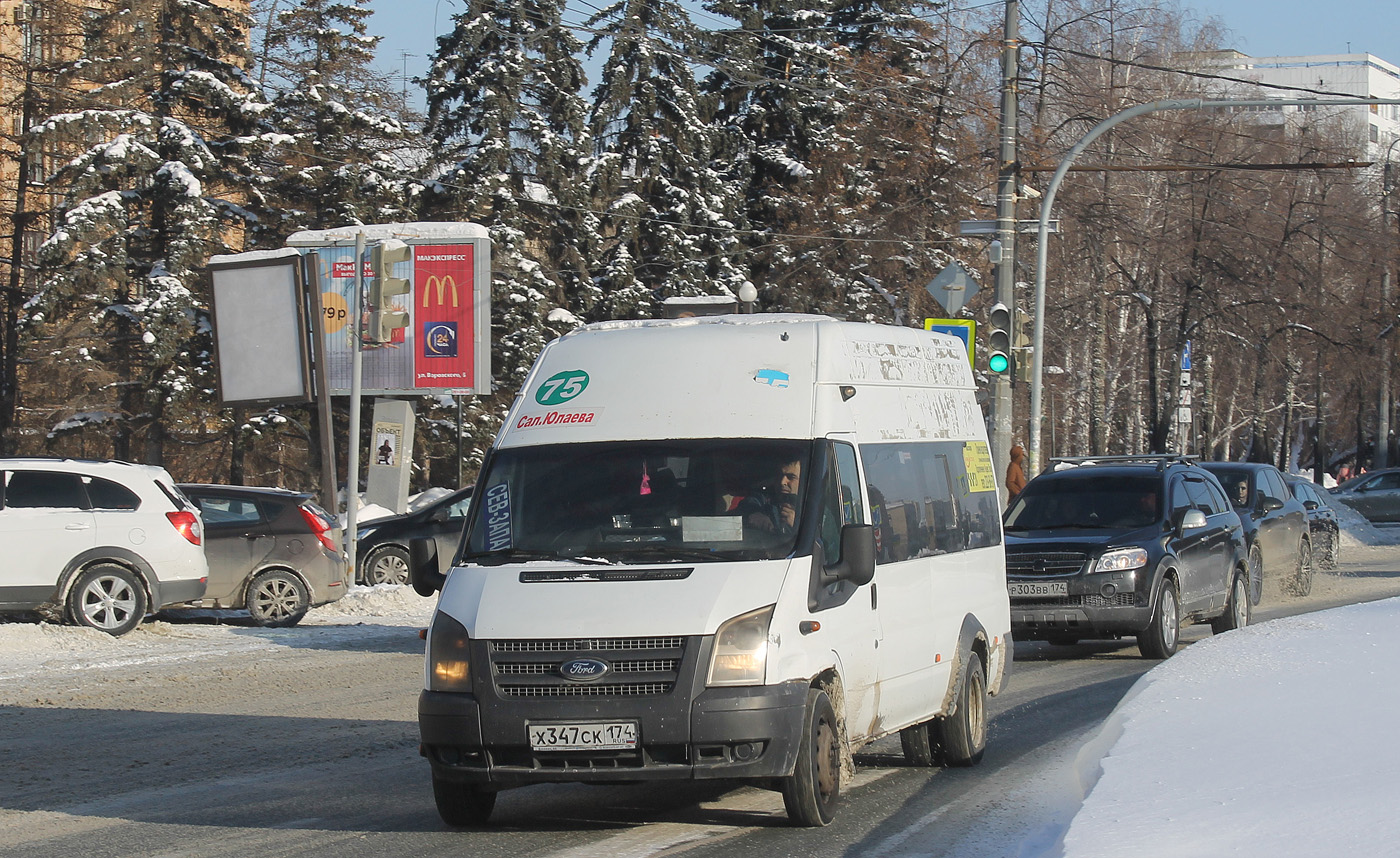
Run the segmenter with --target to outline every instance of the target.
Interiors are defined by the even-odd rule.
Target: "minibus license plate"
[[[633,721],[616,722],[534,723],[527,725],[530,744],[533,750],[545,750],[569,751],[578,750],[622,750],[635,749],[638,741],[638,723]]]
[[[1014,597],[1063,596],[1068,595],[1067,582],[1062,581],[1052,582],[1014,581],[1008,582],[1009,596]]]

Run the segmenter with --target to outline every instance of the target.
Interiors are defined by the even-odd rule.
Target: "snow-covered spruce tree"
[[[386,223],[412,219],[411,200],[417,185],[406,178],[417,168],[411,150],[413,136],[401,94],[394,92],[388,79],[373,68],[375,48],[382,37],[367,34],[372,11],[366,0],[302,0],[289,7],[274,5],[269,11],[258,59],[260,84],[272,95],[271,123],[286,137],[270,154],[276,178],[267,192],[281,216],[278,239],[294,230],[329,228],[354,223]]]
[[[586,272],[598,226],[585,201],[591,149],[580,92],[583,82],[579,43],[562,24],[563,3],[552,0],[471,0],[449,35],[441,36],[427,82],[428,130],[435,147],[422,209],[425,219],[476,222],[489,228],[492,241],[492,367],[497,396],[475,401],[471,422],[478,441],[488,441],[544,342],[576,325],[576,313],[597,303]]]
[[[739,213],[732,187],[715,162],[715,134],[710,124],[712,112],[699,95],[692,68],[698,41],[697,31],[682,4],[669,0],[621,0],[591,17],[589,26],[596,28],[590,51],[606,41],[611,47],[593,98],[592,127],[600,159],[594,194],[603,212],[604,246],[597,270],[607,313],[614,317],[649,316],[657,299],[737,290],[747,275],[736,263],[740,251],[735,232]]]
[[[718,100],[717,121],[731,178],[741,188],[749,229],[750,267],[765,306],[842,313],[862,318],[889,318],[889,307],[871,295],[899,287],[871,271],[871,260],[888,257],[910,260],[908,245],[880,250],[860,245],[862,239],[922,220],[882,215],[894,200],[880,199],[902,182],[928,189],[906,170],[911,165],[923,172],[915,155],[921,152],[944,164],[919,135],[915,118],[941,91],[932,83],[929,34],[916,15],[932,5],[918,0],[827,0],[815,3],[790,0],[708,0],[706,9],[738,22],[736,27],[712,33],[706,41],[716,67],[704,85]],[[905,115],[885,115],[892,108]]]
[[[62,412],[99,415],[93,419],[62,424],[109,438],[111,456],[162,463],[167,438],[184,429],[200,434],[211,412],[206,282],[200,271],[210,254],[244,249],[244,234],[262,207],[256,168],[247,155],[258,146],[265,106],[246,74],[246,19],[222,5],[198,0],[139,0],[96,10],[87,33],[86,56],[66,68],[64,85],[84,95],[84,109],[52,116],[35,129],[35,144],[47,150],[75,153],[49,184],[62,192],[57,226],[41,249],[42,286],[27,306],[30,334],[41,338],[51,331],[87,330],[90,338],[60,341],[46,354],[36,356],[30,379],[81,356],[114,375],[117,382],[62,405]]]

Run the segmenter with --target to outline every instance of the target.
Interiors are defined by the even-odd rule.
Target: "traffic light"
[[[1030,320],[1029,315],[1025,310],[1018,309],[1015,315],[1012,339],[1013,353],[1013,369],[1015,380],[1024,383],[1030,383],[1033,365],[1033,345],[1031,337],[1027,332]]]
[[[388,309],[389,299],[409,292],[410,284],[407,279],[390,276],[396,263],[410,260],[412,251],[411,247],[398,239],[388,239],[373,246],[371,250],[371,267],[372,277],[369,289],[369,302],[371,306],[366,339],[371,342],[389,343],[395,330],[407,327],[410,320],[406,311]]]
[[[1011,338],[1012,316],[1011,311],[1005,304],[998,302],[989,309],[988,353],[987,368],[989,372],[998,377],[1008,377],[1012,370],[1012,345]]]

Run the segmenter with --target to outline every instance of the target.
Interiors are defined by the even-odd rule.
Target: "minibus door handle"
[[[878,605],[877,590],[877,584],[872,582],[870,589],[870,598],[872,610],[876,610]]]

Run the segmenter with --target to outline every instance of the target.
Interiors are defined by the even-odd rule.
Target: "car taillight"
[[[202,537],[200,520],[194,513],[187,510],[179,510],[165,513],[168,519],[178,532],[194,545],[200,545]]]
[[[324,519],[305,507],[299,507],[299,511],[313,532],[325,548],[333,553],[339,553],[339,548],[330,537],[330,526]]]

